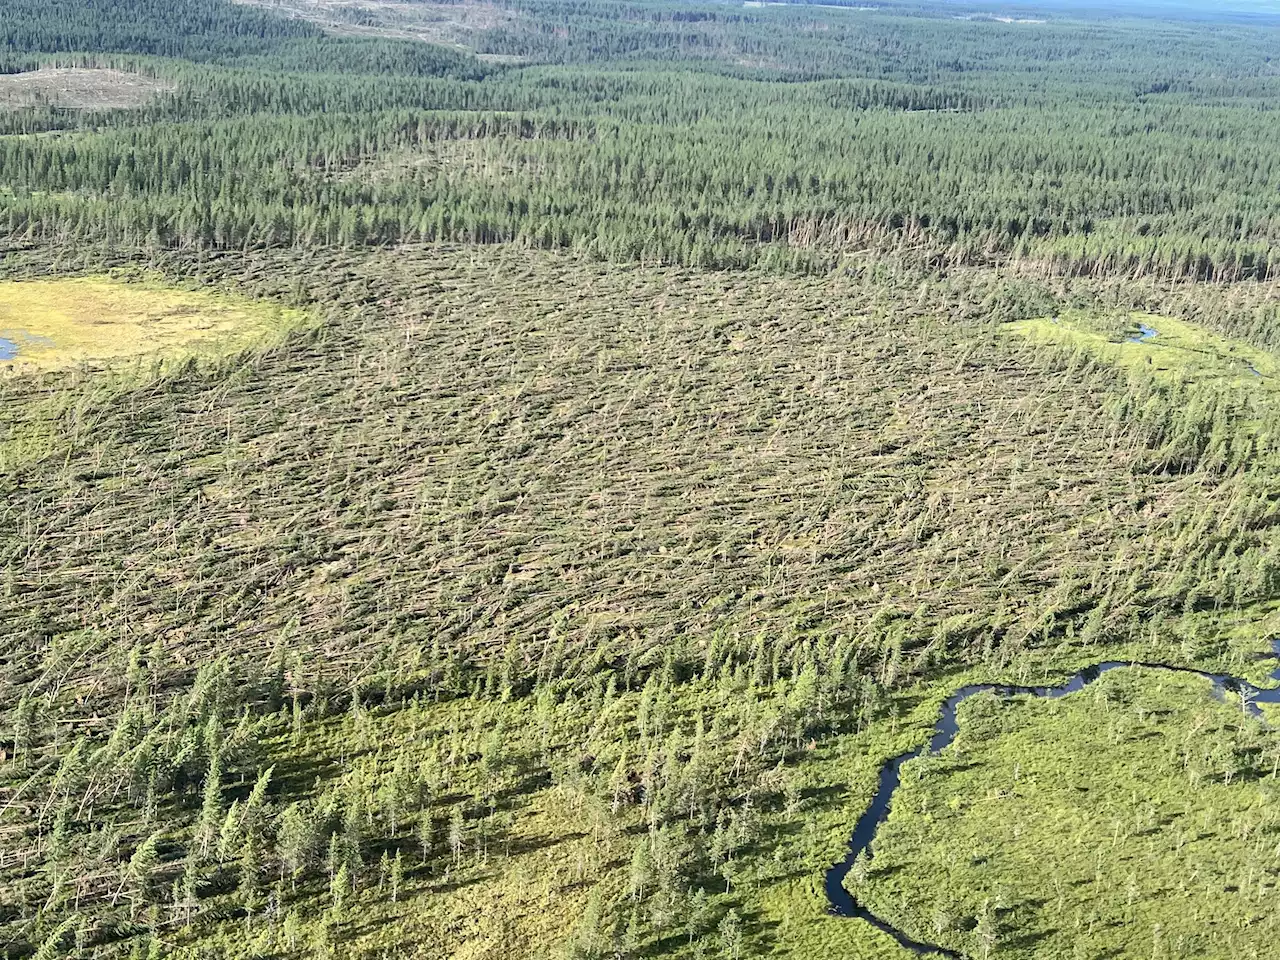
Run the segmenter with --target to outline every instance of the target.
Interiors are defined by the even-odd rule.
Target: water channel
[[[1262,689],[1240,678],[1182,667],[1161,664],[1108,661],[1085,668],[1058,687],[980,684],[964,686],[945,701],[928,745],[892,758],[880,770],[878,786],[870,804],[856,824],[845,859],[829,870],[825,878],[825,890],[831,914],[863,920],[892,937],[902,946],[920,955],[936,955],[960,960],[962,954],[938,945],[917,941],[868,909],[845,888],[844,882],[859,855],[865,852],[868,859],[872,857],[872,845],[879,827],[889,816],[893,796],[901,780],[901,769],[905,763],[924,754],[936,755],[952,743],[959,732],[957,710],[964,700],[988,692],[1004,699],[1020,696],[1059,699],[1080,691],[1111,670],[1127,667],[1195,675],[1210,680],[1219,698],[1229,693],[1239,695],[1244,710],[1258,719],[1264,719],[1260,704],[1280,704],[1280,689]],[[1273,645],[1273,653],[1280,661],[1280,640]],[[1270,676],[1280,683],[1280,668]]]

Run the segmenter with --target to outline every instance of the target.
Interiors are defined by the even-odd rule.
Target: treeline
[[[224,65],[256,70],[376,76],[447,76],[462,79],[479,79],[495,70],[464,51],[414,41],[328,36],[306,20],[281,17],[253,6],[220,0],[117,0],[108,4],[95,4],[86,0],[10,0],[0,27],[0,72],[13,73],[38,65],[37,54],[128,55]]]
[[[1260,187],[1280,174],[1280,134],[1270,114],[1247,108],[1187,111],[1156,105],[1066,109],[1048,116],[1035,107],[953,111],[923,107],[936,95],[895,85],[843,81],[752,90],[733,80],[673,74],[563,77],[545,70],[479,82],[408,78],[349,82],[229,73],[207,87],[214,103],[240,100],[255,116],[238,120],[180,121],[187,103],[200,95],[189,88],[151,109],[172,121],[116,125],[88,136],[0,139],[0,231],[29,240],[109,238],[117,242],[215,246],[396,243],[441,240],[588,249],[608,258],[732,266],[767,258],[832,257],[870,245],[923,246],[954,262],[977,262],[1000,255],[1040,261],[1056,273],[1143,273],[1221,280],[1273,275],[1272,243],[1280,228],[1280,196]]]
[[[742,76],[805,78],[861,76],[917,83],[958,81],[972,87],[1006,84],[1045,99],[1097,95],[1123,89],[1126,95],[1156,84],[1246,81],[1267,74],[1272,52],[1265,28],[1163,24],[1157,31],[1133,21],[1113,21],[1103,26],[1070,21],[1021,24],[956,19],[952,4],[909,9],[834,9],[808,4],[769,4],[754,8],[657,0],[617,3],[606,0],[507,0],[501,5],[517,16],[476,36],[477,50],[548,63],[639,61],[692,62]]]
[[[523,58],[562,59],[528,40],[500,42],[503,29],[583,45],[588,60],[626,60],[627,66],[495,66],[454,50],[403,41],[335,39],[273,28],[256,34],[237,19],[218,65],[105,56],[101,62],[162,74],[176,88],[137,112],[74,114],[54,108],[0,114],[0,134],[67,134],[0,139],[0,231],[12,238],[217,247],[453,241],[580,249],[610,259],[730,266],[764,261],[786,269],[826,269],[852,250],[889,248],[955,264],[1019,258],[1054,273],[1152,275],[1222,280],[1272,277],[1280,222],[1280,125],[1264,103],[1280,86],[1264,55],[1266,31],[1234,27],[1203,34],[1175,24],[1151,32],[1127,23],[1010,25],[839,11],[529,1],[483,37],[492,51]],[[847,78],[781,83],[799,63],[819,64],[827,42],[836,44]],[[696,55],[667,35],[714,28],[762,45],[756,52],[715,42]],[[18,17],[75,44],[56,24],[90,22],[84,8],[70,5]],[[28,67],[39,40],[19,37],[9,63]],[[209,28],[247,11],[213,5]],[[147,29],[173,32],[175,22],[159,16]],[[775,83],[723,75],[741,70]]]
[[[441,46],[412,41],[374,40],[351,38],[325,37],[291,41],[267,53],[227,59],[226,63],[261,71],[318,73],[348,78],[355,76],[383,79],[389,77],[445,77],[462,80],[477,80],[499,71],[498,67],[484,63],[466,52]]]

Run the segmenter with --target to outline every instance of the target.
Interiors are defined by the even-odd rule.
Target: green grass
[[[287,911],[274,918],[199,925],[177,933],[171,942],[174,957],[203,957],[210,948],[238,956],[383,956],[412,943],[415,956],[483,957],[513,950],[545,949],[567,939],[593,900],[617,901],[631,853],[631,839],[597,801],[570,783],[552,784],[532,770],[540,739],[521,735],[536,726],[531,703],[481,706],[472,701],[417,704],[306,725],[301,735],[288,731],[265,739],[265,751],[295,801],[357,790],[372,798],[384,794],[403,766],[427,772],[424,802],[403,812],[398,838],[368,847],[371,872],[349,895],[347,909],[335,913],[324,877],[286,886]],[[381,850],[400,851],[407,864],[404,883],[393,903],[389,877],[380,875],[376,864]],[[466,838],[454,855],[447,830],[454,807],[465,813]],[[424,816],[436,821],[435,837],[425,851],[415,831]],[[545,735],[559,742],[566,734],[554,724],[572,722],[572,706],[555,716]],[[509,733],[501,739],[503,759],[493,764],[493,743],[486,731],[494,725]],[[462,756],[439,749],[444,744],[462,744]],[[228,909],[238,909],[238,898],[226,897]]]
[[[322,870],[268,887],[284,906],[277,914],[245,917],[239,892],[217,892],[238,869],[237,856],[206,868],[202,919],[192,926],[156,930],[153,940],[174,957],[385,957],[412,943],[414,957],[593,956],[622,948],[640,955],[720,957],[719,922],[730,908],[744,918],[749,955],[813,956],[819,950],[847,959],[894,956],[897,945],[868,926],[827,916],[820,884],[824,867],[841,853],[851,820],[868,797],[881,761],[924,735],[942,691],[917,690],[883,712],[913,711],[901,719],[886,718],[841,740],[793,752],[782,762],[752,757],[745,772],[732,773],[739,738],[761,713],[785,704],[785,690],[766,693],[724,683],[684,687],[662,725],[659,741],[692,734],[693,717],[706,721],[707,774],[701,806],[723,789],[748,792],[753,825],[727,870],[700,861],[715,825],[698,817],[677,832],[680,843],[703,849],[684,867],[692,889],[705,891],[707,904],[691,934],[692,899],[657,888],[636,896],[632,863],[637,846],[651,841],[649,805],[633,787],[622,801],[611,795],[619,763],[644,778],[647,761],[640,692],[624,693],[612,700],[566,696],[513,701],[421,700],[292,725],[287,711],[260,724],[257,770],[272,768],[276,802],[312,802],[325,797],[367,796],[385,833],[382,803],[407,768],[422,783],[424,800],[401,811],[399,828],[366,845],[367,872],[337,912]],[[376,864],[382,851],[400,851],[408,867],[396,903]],[[435,822],[434,840],[424,853],[416,828],[426,816]],[[590,770],[580,770],[583,730],[592,728]],[[455,854],[448,832],[457,809],[465,836]],[[153,937],[139,928],[138,941],[145,950]],[[193,843],[185,827],[169,839]],[[633,935],[629,917],[643,921]]]
[[[173,288],[153,277],[129,282],[105,276],[14,281],[0,282],[0,336],[17,344],[19,353],[14,360],[0,362],[0,367],[15,369],[48,369],[102,361],[142,357],[170,359],[230,352],[302,324],[306,317],[299,311],[231,295]]]
[[[0,470],[9,470],[49,455],[59,448],[60,432],[68,421],[82,422],[126,392],[143,387],[188,364],[215,365],[241,350],[263,350],[280,343],[290,332],[314,326],[315,315],[274,301],[250,298],[231,290],[192,284],[178,287],[153,271],[122,267],[109,273],[49,279],[0,280],[0,336],[17,346],[17,357],[0,363],[0,376],[18,377],[21,383],[48,377],[49,389],[30,391],[19,408],[0,412]]]
[[[1043,343],[1063,344],[1084,349],[1126,368],[1147,371],[1162,381],[1181,384],[1207,382],[1240,390],[1252,391],[1270,396],[1280,390],[1280,358],[1266,350],[1224,337],[1196,324],[1170,316],[1138,313],[1099,315],[1068,310],[1058,317],[1019,321],[1008,325],[1009,332]],[[1157,331],[1157,335],[1140,342],[1132,342],[1143,326]]]
[[[1280,741],[1233,705],[1212,699],[1208,681],[1137,670],[1109,673],[1083,693],[1059,701],[974,699],[963,706],[961,735],[944,754],[908,764],[889,820],[878,837],[870,874],[859,891],[884,913],[919,935],[980,956],[1082,956],[1236,957],[1268,955],[1280,921],[1270,908],[1280,876],[1274,853],[1280,831],[1280,781],[1274,779]]]

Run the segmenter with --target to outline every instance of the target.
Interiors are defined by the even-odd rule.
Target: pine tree
[[[262,897],[261,873],[262,867],[262,855],[257,838],[249,835],[244,843],[240,858],[240,878],[238,896],[240,904],[250,918],[260,909]]]
[[[434,824],[430,808],[425,808],[420,816],[417,831],[417,839],[421,854],[421,861],[424,866],[429,865],[434,839]]]
[[[27,695],[23,695],[13,711],[13,753],[15,757],[25,757],[33,748],[35,741],[35,733],[37,714],[37,703]]]
[[[330,884],[330,892],[331,906],[330,915],[334,921],[340,923],[343,918],[347,897],[352,888],[351,877],[347,863],[342,863]]]
[[[159,861],[158,850],[159,832],[152,834],[138,845],[123,872],[122,882],[112,903],[128,888],[133,905],[149,902],[153,876]]]
[[[736,960],[740,957],[743,946],[743,932],[741,922],[735,910],[731,909],[724,916],[719,925],[719,937],[722,953],[726,960]]]
[[[210,755],[204,786],[202,805],[195,833],[197,843],[201,858],[208,856],[211,848],[215,842],[224,823],[224,816],[222,804],[221,765],[220,751],[216,749]]]
[[[458,864],[466,841],[465,824],[460,806],[454,805],[452,812],[449,829],[449,845],[453,855],[455,868]]]

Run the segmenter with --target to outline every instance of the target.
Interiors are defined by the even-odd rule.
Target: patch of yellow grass
[[[1160,378],[1187,382],[1211,380],[1246,389],[1269,391],[1280,391],[1280,360],[1272,353],[1216,334],[1189,322],[1171,317],[1135,313],[1119,317],[1096,317],[1069,313],[1057,318],[1028,320],[1007,325],[1010,331],[1036,341],[1076,345],[1097,353],[1122,366],[1144,367]],[[1157,331],[1155,336],[1136,342],[1131,338],[1136,337],[1142,327]]]
[[[190,291],[149,283],[125,282],[105,277],[91,277],[0,282],[0,338],[17,347],[17,357],[0,363],[2,367],[52,369],[96,361],[145,356],[169,357],[219,353],[237,349],[302,321],[303,313],[273,304],[217,293]]]

